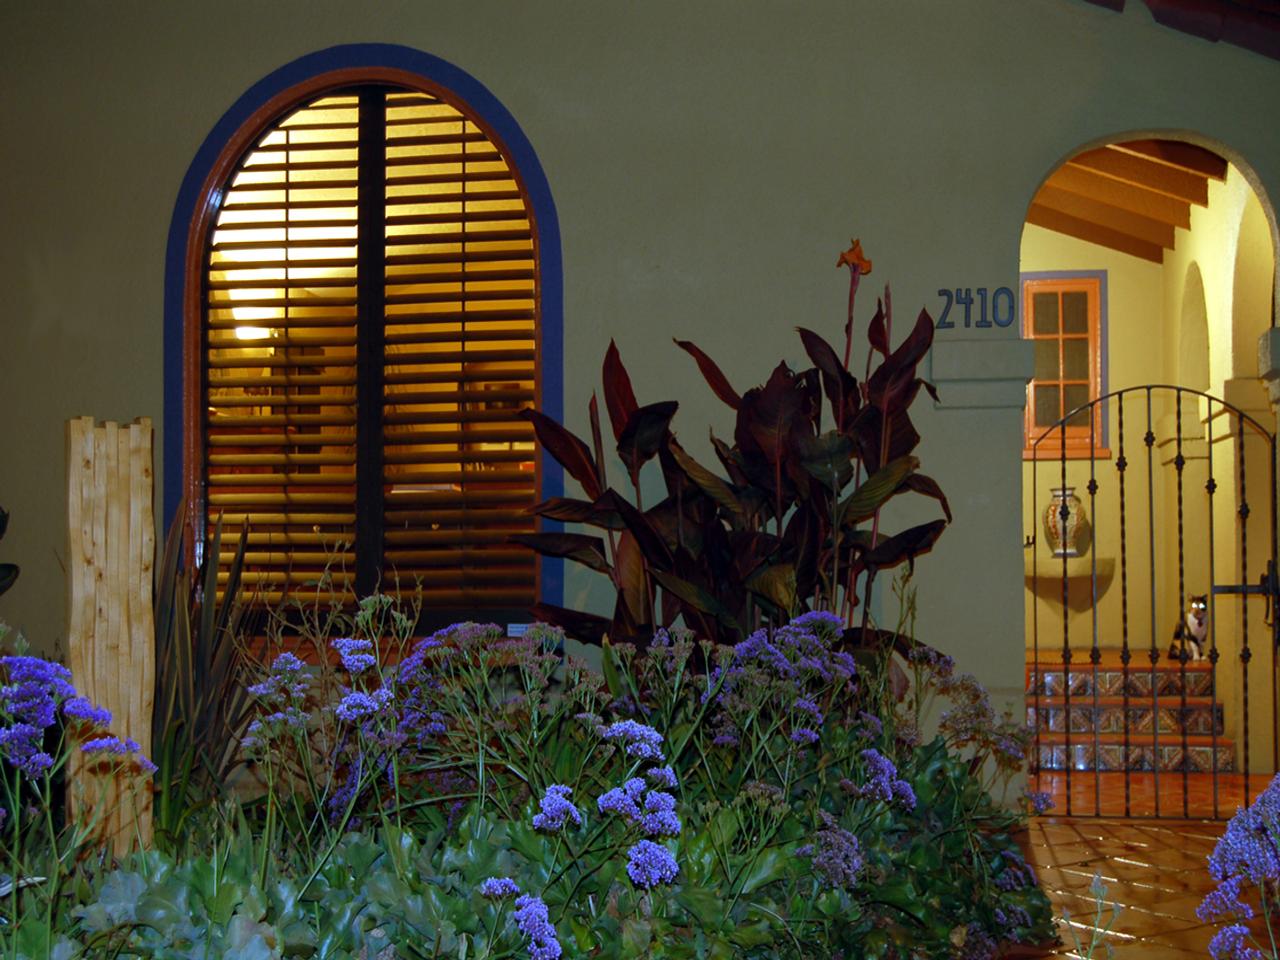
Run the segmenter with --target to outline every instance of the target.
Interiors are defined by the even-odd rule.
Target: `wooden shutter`
[[[528,208],[515,175],[498,147],[456,107],[425,93],[386,89],[377,121],[385,124],[385,151],[376,177],[369,177],[370,156],[360,157],[360,92],[326,96],[295,111],[264,134],[238,167],[225,195],[209,249],[206,305],[206,496],[209,523],[223,513],[225,526],[251,525],[244,583],[268,601],[316,583],[327,567],[338,599],[353,600],[357,568],[380,572],[382,589],[410,592],[420,583],[428,609],[523,609],[536,599],[536,565],[530,551],[506,544],[510,534],[535,528],[525,509],[537,498],[532,429],[517,413],[537,400],[537,264]],[[384,243],[360,243],[359,226],[381,220]],[[372,443],[381,466],[363,470],[356,460]],[[359,416],[361,390],[382,408]],[[380,274],[386,282],[370,297],[367,281]]]
[[[533,531],[534,523],[526,511],[537,496],[533,428],[517,414],[537,396],[537,268],[529,210],[514,173],[496,145],[456,108],[424,93],[394,93],[387,101],[386,314],[384,396],[385,578],[396,574],[402,587],[420,579],[429,607],[525,608],[535,601],[535,563],[531,552],[507,542],[512,533]]]

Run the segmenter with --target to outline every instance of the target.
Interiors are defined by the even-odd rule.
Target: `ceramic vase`
[[[1053,557],[1058,558],[1080,556],[1076,539],[1084,516],[1082,501],[1076,496],[1072,486],[1050,488],[1051,498],[1043,517],[1046,539]]]

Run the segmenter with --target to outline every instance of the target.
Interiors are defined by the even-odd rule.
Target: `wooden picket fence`
[[[137,740],[143,755],[150,757],[156,662],[152,579],[155,550],[153,502],[153,429],[148,417],[126,424],[108,422],[98,425],[91,416],[69,420],[68,497],[70,609],[68,639],[69,667],[78,693],[113,713],[112,734]],[[136,842],[149,843],[152,831],[150,796],[145,779],[120,772],[117,757],[105,756],[105,763],[87,759],[77,751],[71,760],[69,800],[73,811],[91,816],[119,853]]]

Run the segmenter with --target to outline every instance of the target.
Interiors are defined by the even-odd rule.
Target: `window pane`
[[[1060,342],[1056,339],[1035,340],[1035,360],[1034,375],[1035,379],[1045,381],[1055,381],[1061,379],[1059,366],[1058,346]]]
[[[1089,380],[1089,347],[1087,339],[1063,339],[1062,379]]]
[[[1033,317],[1033,332],[1037,335],[1045,335],[1058,333],[1059,327],[1059,299],[1057,293],[1035,293],[1032,301]]]
[[[1052,426],[1060,418],[1061,414],[1059,403],[1059,388],[1056,384],[1052,386],[1035,386],[1034,391],[1034,422],[1037,427],[1045,427]]]
[[[1089,402],[1089,388],[1087,384],[1068,384],[1063,386],[1063,393],[1064,413]],[[1072,426],[1082,426],[1087,428],[1089,424],[1089,412],[1087,408],[1071,418],[1067,423]]]
[[[1082,291],[1074,292],[1065,292],[1062,296],[1062,328],[1065,333],[1088,333],[1088,294]]]

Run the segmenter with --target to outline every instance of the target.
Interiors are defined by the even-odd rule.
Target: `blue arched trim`
[[[215,125],[198,150],[182,182],[172,216],[166,253],[164,310],[165,418],[163,461],[165,523],[171,524],[182,492],[184,286],[188,236],[204,184],[224,147],[259,108],[277,95],[318,75],[342,69],[391,68],[415,74],[455,94],[491,126],[505,144],[522,178],[533,209],[540,253],[542,411],[557,420],[563,420],[563,283],[561,244],[557,215],[550,187],[533,147],[513,116],[481,82],[451,63],[409,47],[390,44],[353,44],[332,47],[301,57],[269,74],[246,91]],[[563,561],[542,558],[542,601],[560,605],[563,595]],[[544,451],[542,466],[542,496],[557,496],[563,493],[563,476],[559,464]]]

